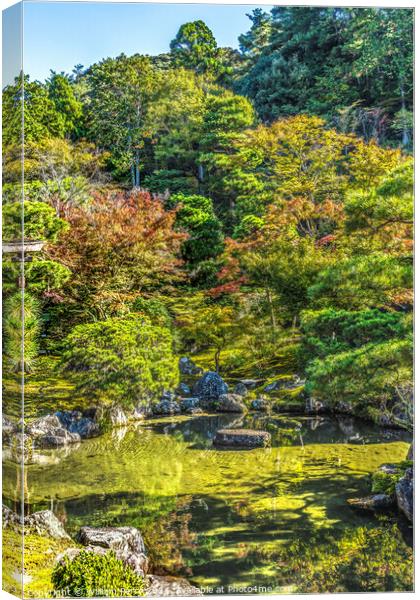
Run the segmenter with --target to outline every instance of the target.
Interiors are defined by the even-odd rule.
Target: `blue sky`
[[[49,70],[70,72],[76,64],[88,65],[106,56],[116,56],[122,52],[129,55],[135,53],[155,54],[168,51],[170,42],[175,35],[180,25],[188,21],[202,19],[212,30],[220,46],[228,46],[237,47],[238,34],[248,31],[250,22],[246,15],[258,5],[152,4],[45,2],[24,2],[24,71],[34,79],[44,79],[49,76]],[[261,7],[269,11],[270,6]]]

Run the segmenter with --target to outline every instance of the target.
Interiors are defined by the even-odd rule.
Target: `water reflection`
[[[367,582],[376,589],[410,589],[411,551],[407,534],[402,535],[395,514],[380,522],[372,515],[357,514],[346,505],[347,498],[369,492],[369,476],[380,464],[405,459],[410,436],[400,431],[387,431],[353,419],[286,417],[281,416],[220,414],[211,416],[163,418],[149,421],[140,426],[116,429],[100,438],[88,440],[64,453],[47,451],[51,461],[29,465],[25,485],[28,511],[51,507],[72,535],[83,525],[134,525],[144,534],[155,573],[188,576],[193,583],[214,589],[218,586],[271,586],[278,591],[319,591],[358,591]],[[243,427],[269,430],[272,435],[272,448],[243,451],[220,452],[211,445],[215,432],[222,427]],[[12,464],[7,464],[5,488],[8,501],[13,500],[16,475]],[[382,561],[391,575],[382,577]],[[325,568],[332,562],[336,565],[331,573]],[[349,547],[354,558],[350,565],[348,556]],[[348,578],[353,570],[359,579]]]

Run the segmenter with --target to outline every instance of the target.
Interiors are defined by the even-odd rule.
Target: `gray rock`
[[[268,403],[265,399],[261,398],[258,398],[251,401],[251,409],[256,411],[267,412],[269,408],[269,404]]]
[[[321,401],[313,399],[314,398],[308,398],[306,399],[305,408],[305,413],[310,414],[316,414],[321,412],[321,413],[325,411],[325,407]]]
[[[19,524],[20,520],[19,515],[5,505],[2,505],[2,527],[5,528],[12,527],[12,528]]]
[[[170,415],[179,414],[181,409],[177,402],[166,400],[161,400],[158,404],[154,405],[153,410],[153,415]]]
[[[110,550],[97,546],[87,546],[82,548],[80,547],[72,547],[68,548],[58,555],[56,559],[56,563],[63,563],[67,560],[72,561],[83,551],[92,552],[99,555],[103,555],[107,554]]]
[[[224,412],[243,413],[247,412],[247,408],[243,402],[241,396],[234,394],[222,394],[217,400],[215,406],[217,412]]]
[[[216,435],[213,441],[214,446],[233,447],[252,448],[269,446],[271,442],[271,436],[269,432],[256,430],[244,429],[223,429],[216,432]]]
[[[110,424],[114,427],[126,426],[128,422],[127,416],[120,406],[114,406],[109,409],[108,413],[108,417]]]
[[[33,446],[40,448],[54,448],[67,445],[73,443],[79,442],[81,438],[77,432],[69,431],[58,416],[57,413],[53,415],[47,415],[35,420],[27,426],[26,430],[28,434],[33,440]]]
[[[258,385],[259,384],[258,380],[252,379],[241,379],[240,382],[242,384],[248,389],[255,389]]]
[[[33,437],[37,437],[42,436],[48,434],[52,434],[59,429],[63,429],[63,425],[61,421],[56,414],[52,415],[47,415],[39,418],[27,425],[26,430],[27,434]]]
[[[101,431],[99,424],[90,419],[86,417],[82,417],[74,422],[69,426],[69,432],[78,435],[80,438],[85,439],[91,438],[100,435]]]
[[[5,441],[9,439],[17,430],[17,424],[13,423],[7,416],[3,414],[2,417],[2,434],[3,438]]]
[[[61,523],[53,513],[52,511],[48,510],[36,512],[24,518],[24,525],[30,529],[34,530],[38,535],[47,535],[56,539],[71,539],[64,529]]]
[[[87,416],[86,413],[82,413],[81,411],[75,410],[65,410],[61,411],[58,411],[53,415],[58,418],[62,426],[63,426],[68,430],[72,423],[80,419],[84,416]],[[95,412],[95,416],[98,409],[90,409]]]
[[[195,363],[188,357],[181,357],[179,360],[179,370],[182,375],[192,376],[199,375],[203,373],[203,369],[195,365]]]
[[[134,420],[142,420],[149,416],[151,416],[152,412],[151,408],[147,406],[143,406],[139,405],[139,406],[134,407],[130,414],[129,415],[129,419]]]
[[[391,464],[384,464],[380,466],[378,470],[388,475],[392,475],[398,473],[398,469],[395,465]]]
[[[154,575],[147,578],[147,585],[146,596],[149,597],[186,596],[201,596],[203,595],[200,589],[190,584],[186,579],[182,578],[166,576],[160,576]]]
[[[143,576],[147,573],[148,567],[148,560],[143,539],[138,529],[131,527],[82,527],[78,534],[78,541],[85,546],[90,547],[99,547],[114,551],[117,558],[121,560],[128,565],[138,574]]]
[[[101,434],[100,418],[103,418],[104,414],[102,410],[93,408],[89,411],[82,412],[78,411],[59,411],[54,414],[60,421],[63,427],[70,433],[78,436],[78,440],[95,437]],[[87,416],[87,414],[91,414],[93,416]]]
[[[248,392],[248,389],[246,385],[245,385],[241,382],[240,382],[235,386],[234,391],[234,393],[243,397],[247,396]]]
[[[263,391],[267,393],[271,393],[277,391],[281,389],[294,389],[303,385],[304,381],[300,379],[298,375],[294,375],[286,377],[282,377],[272,382],[265,387]]]
[[[180,383],[176,390],[176,393],[181,396],[186,397],[190,396],[191,395],[191,391],[190,387],[186,384],[184,383]]]
[[[163,401],[174,401],[176,397],[176,395],[172,392],[167,390],[163,392],[161,397],[160,400]]]
[[[375,510],[388,509],[392,507],[395,503],[393,498],[387,494],[381,493],[361,498],[357,498],[346,500],[351,507],[364,510]]]
[[[414,521],[413,520],[413,468],[409,467],[406,471],[403,477],[397,482],[396,486],[396,490],[397,504],[399,508],[405,515],[410,522]]]
[[[211,371],[207,371],[197,382],[194,387],[194,394],[205,401],[217,400],[222,395],[228,393],[228,387],[227,385],[218,373]]]
[[[69,431],[63,427],[58,428],[52,432],[35,439],[34,442],[35,447],[40,448],[56,448],[79,442],[80,442],[81,438],[79,434],[74,432]]]
[[[197,397],[188,397],[190,398],[185,398],[180,401],[179,405],[182,411],[185,412],[193,408],[197,408],[199,407],[200,399]]]
[[[201,408],[197,407],[190,407],[192,408],[188,408],[185,412],[186,414],[195,415],[199,415],[204,413],[204,412]]]

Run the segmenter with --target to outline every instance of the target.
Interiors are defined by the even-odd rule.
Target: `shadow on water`
[[[368,493],[370,474],[382,463],[403,460],[407,451],[409,437],[400,432],[388,432],[355,420],[230,415],[223,414],[191,418],[179,417],[147,421],[143,427],[116,430],[100,438],[88,440],[67,454],[46,453],[45,461],[29,466],[26,485],[29,511],[51,507],[73,536],[81,525],[133,525],[143,532],[155,573],[184,575],[208,592],[240,593],[244,587],[260,586],[275,591],[355,591],[411,589],[411,555],[409,530],[394,514],[377,518],[370,514],[358,514],[346,505],[347,498]],[[218,429],[226,427],[249,427],[269,430],[272,434],[273,448],[246,451],[221,452],[212,447],[212,439]]]

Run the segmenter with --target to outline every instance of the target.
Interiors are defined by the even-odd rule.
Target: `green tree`
[[[86,107],[88,136],[102,149],[110,152],[112,166],[116,176],[126,177],[130,172],[132,187],[141,187],[141,173],[144,167],[146,148],[150,135],[146,122],[146,114],[155,89],[155,74],[149,58],[137,55],[128,58],[123,54],[115,59],[108,58],[91,66],[86,75],[89,90],[87,94],[88,102]]]
[[[11,368],[15,372],[30,372],[33,368],[35,359],[38,353],[38,344],[40,332],[40,305],[36,298],[28,292],[19,291],[9,296],[5,302],[4,309],[3,327],[4,337],[4,354]]]
[[[215,371],[219,373],[221,362],[221,354],[223,350],[227,349],[228,345],[234,341],[238,334],[240,326],[237,317],[233,308],[229,306],[225,306],[214,303],[204,303],[202,298],[199,294],[195,301],[196,305],[193,311],[187,311],[179,317],[179,321],[182,328],[182,335],[196,346],[203,348],[213,349],[214,353],[214,359]]]
[[[5,204],[3,210],[3,234],[6,240],[22,240],[22,214],[23,216],[23,235],[26,241],[32,241],[37,240],[42,241],[46,244],[41,253],[37,253],[30,262],[24,262],[24,271],[25,285],[28,290],[38,295],[61,289],[65,282],[69,280],[71,273],[69,269],[58,261],[51,260],[49,256],[49,245],[53,245],[69,228],[69,224],[62,219],[57,217],[53,208],[44,202],[31,201],[13,202]],[[11,260],[3,260],[4,272],[4,289],[9,292],[15,289],[16,282],[21,276],[21,263]]]
[[[64,116],[58,111],[54,102],[49,96],[47,87],[36,80],[31,82],[28,75],[16,77],[14,84],[5,87],[3,91],[3,146],[20,145],[22,141],[22,116],[26,142],[40,140],[53,137],[64,137],[66,129]]]
[[[104,404],[114,403],[129,406],[140,404],[146,405],[166,389],[175,387],[178,381],[177,361],[172,351],[172,337],[170,331],[164,327],[153,325],[147,317],[134,314],[123,318],[115,318],[77,326],[67,337],[61,360],[62,369],[74,373],[77,392],[84,396],[92,397]]]
[[[75,135],[80,130],[82,115],[82,104],[75,96],[73,88],[70,81],[70,78],[63,73],[58,74],[52,70],[50,77],[47,81],[48,96],[52,100],[57,110],[63,118],[66,137]]]
[[[176,220],[176,226],[182,231],[188,234],[188,238],[183,242],[182,251],[183,259],[193,264],[213,258],[219,255],[223,250],[223,235],[221,222],[215,215],[212,202],[209,198],[197,195],[190,195],[176,194],[171,196],[169,205],[177,207]]]
[[[202,20],[198,20],[183,24],[178,31],[176,37],[171,41],[170,46],[171,52],[175,65],[181,66],[193,70],[197,73],[204,73],[219,74],[222,67],[218,55],[217,43],[212,32]]]
[[[264,49],[269,43],[272,30],[272,21],[271,16],[260,8],[252,10],[252,14],[247,14],[247,17],[252,21],[252,26],[248,32],[240,35],[238,39],[240,51],[246,58],[246,63],[248,67],[254,64]]]

